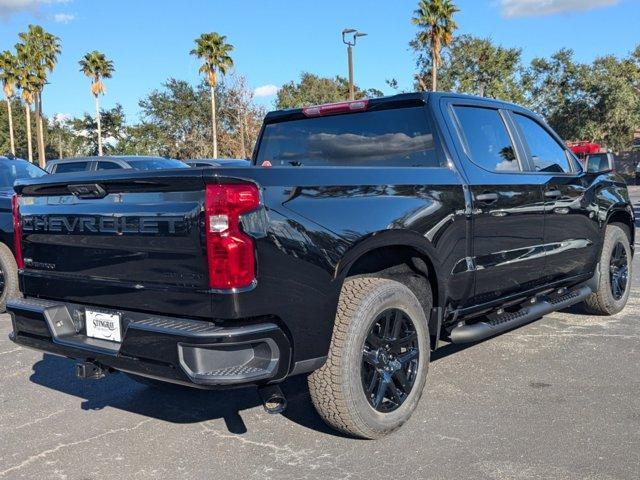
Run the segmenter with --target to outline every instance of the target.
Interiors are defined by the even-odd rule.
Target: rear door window
[[[568,156],[564,147],[559,144],[538,122],[524,115],[514,113],[513,118],[521,130],[533,162],[535,170],[541,172],[568,173],[572,171],[569,162]]]
[[[423,107],[402,108],[370,111],[279,122],[267,125],[262,136],[257,157],[258,166],[267,160],[274,166],[350,166],[441,167],[436,151],[433,132]]]
[[[464,106],[455,106],[454,110],[462,131],[461,132],[467,151],[473,162],[486,170],[500,172],[520,171],[520,167],[516,154],[515,149],[499,111],[491,108]]]
[[[106,161],[98,161],[97,164],[97,170],[121,169],[123,168],[118,164],[114,162]]]
[[[66,163],[59,163],[56,167],[54,173],[67,173],[84,171],[88,169],[89,162],[70,162]]]

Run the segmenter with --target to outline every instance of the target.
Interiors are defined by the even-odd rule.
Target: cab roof
[[[517,110],[528,110],[522,106],[497,99],[450,92],[412,92],[380,97],[341,102],[310,107],[286,109],[277,110],[269,112],[265,117],[264,123],[266,124],[284,121],[308,118],[310,116],[319,116],[306,114],[304,112],[317,108],[345,105],[352,103],[366,102],[366,108],[358,109],[354,109],[351,111],[375,110],[393,108],[399,108],[425,105],[429,102],[436,102],[441,98],[465,100],[485,103],[497,107],[501,107]],[[346,112],[339,112],[325,113],[328,115],[339,113],[348,113]]]

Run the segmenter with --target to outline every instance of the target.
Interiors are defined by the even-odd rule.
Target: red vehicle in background
[[[597,172],[609,170],[613,173],[616,172],[614,155],[609,151],[605,151],[600,144],[594,143],[587,141],[577,141],[575,142],[567,142],[567,145],[570,149],[579,159],[584,169],[588,172]],[[639,180],[638,169],[636,169],[636,184],[639,184]]]
[[[589,154],[598,153],[601,151],[601,145],[594,143],[586,141],[580,141],[576,142],[567,142],[570,149],[578,158],[583,159]]]

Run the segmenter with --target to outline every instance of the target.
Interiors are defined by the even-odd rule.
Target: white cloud
[[[269,97],[274,95],[278,93],[279,87],[275,85],[271,84],[267,85],[265,85],[255,88],[253,93],[255,97]]]
[[[74,14],[61,13],[57,13],[53,15],[53,20],[58,23],[68,23],[76,18]]]
[[[50,127],[52,127],[57,123],[62,124],[71,119],[72,117],[70,114],[66,113],[56,113],[56,114],[48,118],[48,123]]]
[[[7,18],[14,14],[26,11],[33,12],[38,12],[42,5],[59,4],[67,3],[71,0],[0,0],[0,18]]]
[[[507,18],[525,17],[534,16],[543,16],[569,12],[590,10],[596,8],[611,6],[617,4],[620,0],[500,0],[500,4],[502,15]]]

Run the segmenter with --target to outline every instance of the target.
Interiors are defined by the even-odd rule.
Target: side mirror
[[[588,155],[585,160],[585,169],[587,173],[598,173],[615,172],[615,168],[614,155],[611,153],[597,153]]]

